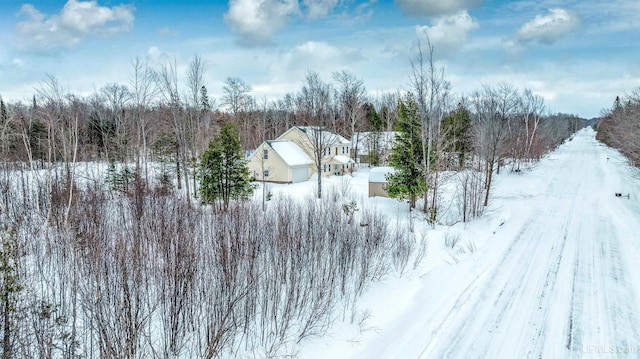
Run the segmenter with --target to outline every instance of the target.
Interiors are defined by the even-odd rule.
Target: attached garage
[[[262,181],[276,183],[295,183],[307,181],[309,178],[309,169],[313,162],[296,144],[288,140],[280,140],[278,141],[266,141],[259,146],[248,159],[247,164],[249,171],[253,176],[256,181]]]
[[[307,181],[309,177],[308,172],[308,165],[306,166],[297,167],[293,167],[291,168],[292,174],[292,183],[295,183]]]

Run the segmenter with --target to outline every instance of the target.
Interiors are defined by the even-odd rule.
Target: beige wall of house
[[[265,143],[262,143],[249,159],[247,163],[249,170],[250,176],[254,177],[257,181],[263,181],[287,183],[292,182],[291,173],[289,166],[284,161],[270,146]],[[265,148],[268,152],[267,159],[264,160],[264,168],[262,163],[262,159]],[[264,176],[264,171],[268,171],[268,175]]]
[[[332,176],[336,173],[345,174],[350,173],[348,168],[342,169],[341,165],[339,170],[337,170],[332,160],[336,155],[340,155],[350,157],[350,145],[337,142],[329,146],[323,155],[322,162],[323,165],[321,171],[322,176]],[[297,127],[293,127],[293,128],[281,135],[277,140],[290,140],[300,147],[314,162],[314,163],[310,165],[310,170],[313,175],[317,170],[315,163],[315,157],[316,159],[314,148],[308,136]],[[331,170],[328,169],[329,164],[331,164]]]

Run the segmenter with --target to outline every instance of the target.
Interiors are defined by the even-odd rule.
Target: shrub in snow
[[[279,196],[269,201],[266,212],[258,201],[232,202],[224,213],[193,205],[175,194],[164,195],[136,187],[130,196],[112,196],[101,186],[63,186],[45,181],[18,181],[3,194],[13,200],[3,202],[2,223],[15,223],[15,239],[21,249],[18,265],[22,290],[14,302],[16,308],[31,308],[12,318],[14,346],[22,349],[12,357],[151,357],[160,354],[167,357],[280,356],[294,352],[296,344],[306,337],[325,334],[341,308],[355,308],[355,303],[371,281],[380,280],[392,271],[403,272],[415,254],[415,238],[402,226],[391,226],[383,215],[367,208],[359,208],[355,202],[344,204],[332,200],[311,198],[301,201]],[[56,212],[50,211],[54,195],[68,200],[58,200]],[[73,202],[64,188],[73,188]],[[61,187],[58,195],[47,188]]]

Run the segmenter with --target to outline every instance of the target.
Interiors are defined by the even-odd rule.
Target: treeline
[[[412,132],[416,147],[414,168],[422,184],[407,184],[416,190],[400,191],[398,195],[421,203],[422,211],[437,218],[440,172],[447,170],[472,170],[482,188],[477,188],[481,206],[487,206],[493,174],[506,165],[512,170],[519,171],[521,163],[537,159],[584,125],[582,120],[570,115],[549,115],[542,97],[527,89],[517,89],[508,84],[486,86],[465,96],[454,95],[442,69],[433,62],[433,49],[430,45],[412,60],[411,80],[407,89],[376,95],[369,94],[363,81],[348,71],[335,72],[328,82],[311,70],[302,81],[301,89],[272,100],[254,98],[250,85],[236,77],[227,78],[220,99],[210,98],[204,80],[206,69],[201,58],[195,56],[184,74],[179,74],[175,62],[153,68],[139,59],[133,60],[129,84],[108,84],[88,96],[73,95],[54,76],[48,75],[29,103],[6,103],[0,99],[0,157],[6,163],[26,163],[32,168],[42,168],[46,163],[90,161],[133,164],[135,172],[148,183],[157,180],[175,184],[191,198],[197,193],[196,174],[199,160],[211,140],[226,123],[233,123],[238,130],[243,150],[254,150],[262,141],[275,138],[294,125],[319,125],[353,140],[353,157],[358,158],[358,133],[373,132],[368,159],[371,165],[386,164],[389,158],[381,144],[382,132],[396,131],[401,127]],[[162,164],[161,178],[147,167],[151,163]]]
[[[618,149],[628,158],[633,166],[640,166],[640,91],[637,90],[624,98],[616,97],[612,109],[606,112],[599,121],[597,127],[597,139],[610,146]]]

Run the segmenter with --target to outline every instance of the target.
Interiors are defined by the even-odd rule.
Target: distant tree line
[[[640,166],[640,90],[637,90],[624,98],[616,97],[614,104],[611,109],[606,111],[598,122],[597,127],[597,139],[621,151],[630,161],[633,166]]]

